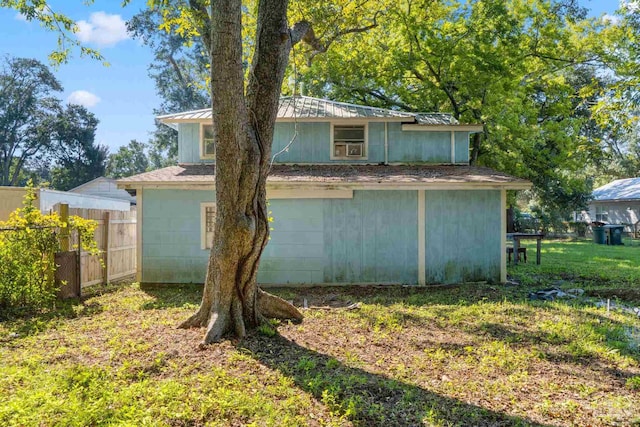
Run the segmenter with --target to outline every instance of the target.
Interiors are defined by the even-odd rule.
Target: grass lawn
[[[278,324],[277,333],[266,327],[241,342],[229,342],[198,349],[203,330],[179,330],[174,327],[196,308],[202,288],[192,285],[141,289],[137,284],[108,288],[85,300],[65,303],[52,313],[0,322],[0,426],[58,425],[63,426],[107,425],[332,426],[456,425],[467,426],[556,425],[640,425],[640,337],[640,320],[632,315],[595,307],[593,302],[600,297],[617,298],[619,303],[636,301],[640,280],[640,247],[603,247],[584,242],[544,242],[543,265],[519,265],[508,272],[520,285],[475,284],[425,288],[282,289],[276,293],[299,304],[306,298],[310,306],[303,324]],[[529,291],[551,286],[584,288],[589,296],[579,300],[547,302],[526,300]],[[362,302],[359,310],[340,309],[352,302]]]

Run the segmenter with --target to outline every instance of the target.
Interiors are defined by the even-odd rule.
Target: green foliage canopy
[[[127,177],[147,171],[150,165],[148,157],[146,153],[146,144],[139,142],[136,140],[131,140],[127,146],[121,146],[116,153],[109,155],[106,171],[106,175],[113,178],[118,178]]]
[[[606,82],[607,70],[612,70],[611,65],[622,65],[620,57],[614,58],[612,53],[629,52],[621,35],[629,32],[629,27],[586,18],[585,11],[570,1],[542,0],[496,0],[436,2],[421,0],[403,0],[385,8],[385,1],[378,2],[380,13],[376,26],[368,31],[345,35],[343,41],[309,64],[299,60],[302,84],[308,94],[346,101],[413,111],[451,112],[461,122],[483,124],[484,132],[474,136],[471,142],[471,161],[532,180],[538,201],[548,210],[566,210],[579,207],[586,202],[591,186],[583,172],[585,165],[600,161],[607,152],[602,142],[604,117],[596,122],[595,109],[615,88]]]

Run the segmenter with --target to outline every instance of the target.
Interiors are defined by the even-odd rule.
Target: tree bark
[[[216,171],[215,176],[217,212],[213,245],[208,264],[201,306],[195,314],[180,326],[185,327],[207,326],[204,343],[218,342],[225,334],[230,333],[240,338],[244,337],[248,328],[253,328],[271,317],[302,320],[302,314],[288,302],[260,290],[257,285],[257,272],[261,254],[268,241],[269,229],[265,186],[270,164],[271,148],[281,86],[292,45],[301,39],[309,26],[304,24],[288,28],[286,17],[288,0],[261,0],[259,4],[255,50],[245,95],[244,74],[242,59],[242,45],[241,0],[213,0],[211,10],[211,82],[214,138],[216,142]]]

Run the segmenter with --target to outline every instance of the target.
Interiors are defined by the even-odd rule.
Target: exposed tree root
[[[258,289],[258,309],[260,314],[266,318],[273,318],[285,320],[291,320],[299,322],[303,320],[303,315],[296,307],[283,299]]]
[[[229,328],[229,314],[224,311],[220,312],[214,312],[209,323],[205,336],[203,340],[203,344],[208,344],[215,343],[221,341],[222,337],[228,332]]]
[[[197,328],[207,326],[209,314],[207,309],[203,308],[202,304],[196,313],[195,313],[186,320],[181,323],[177,328],[182,329]]]

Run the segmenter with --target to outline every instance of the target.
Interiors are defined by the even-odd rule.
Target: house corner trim
[[[142,254],[143,248],[143,238],[142,234],[143,220],[143,189],[139,187],[136,191],[136,280],[138,283],[142,283],[143,278],[142,274],[143,270]]]

